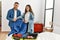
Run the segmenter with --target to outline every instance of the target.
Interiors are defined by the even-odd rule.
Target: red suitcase
[[[35,23],[34,26],[34,32],[37,33],[43,32],[43,24]]]

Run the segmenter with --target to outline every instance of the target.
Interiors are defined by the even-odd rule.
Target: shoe
[[[22,34],[17,34],[18,39],[19,38],[22,38]]]
[[[14,34],[11,36],[16,37],[17,37],[17,34]]]

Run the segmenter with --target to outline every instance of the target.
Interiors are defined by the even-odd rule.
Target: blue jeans
[[[30,33],[34,33],[34,23],[31,19],[31,21],[29,21],[28,28],[28,32]]]

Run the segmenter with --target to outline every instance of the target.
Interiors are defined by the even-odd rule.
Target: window
[[[46,9],[53,8],[53,0],[46,0]]]
[[[53,26],[49,24],[49,22],[53,22],[53,18],[54,12],[54,4],[55,0],[45,0],[45,15],[44,13],[45,17],[44,15],[45,21],[44,19],[45,23],[45,27],[51,27]]]

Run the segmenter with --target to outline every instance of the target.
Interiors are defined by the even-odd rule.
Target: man
[[[20,19],[21,18],[17,19],[20,15],[21,17],[21,12],[22,11],[18,10],[19,4],[20,3],[16,2],[14,3],[14,7],[8,11],[7,18],[9,20],[9,24],[11,31],[8,35],[9,37],[9,35],[19,33],[21,29],[22,20]]]

